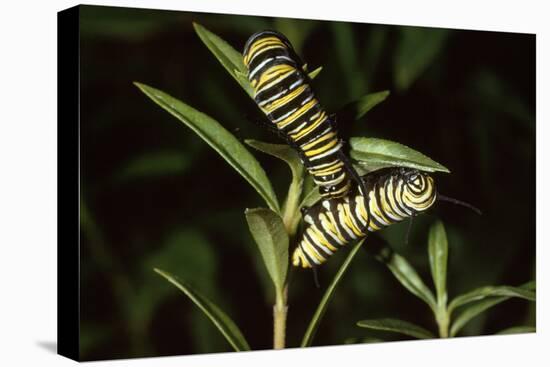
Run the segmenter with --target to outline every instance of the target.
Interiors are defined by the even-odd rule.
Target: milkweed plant
[[[255,241],[273,287],[273,349],[281,349],[287,347],[285,340],[286,331],[289,258],[289,248],[293,243],[301,218],[300,208],[311,205],[321,198],[315,186],[306,193],[304,189],[305,171],[297,153],[287,145],[267,143],[255,140],[244,140],[249,147],[284,161],[290,167],[291,181],[284,201],[279,201],[265,171],[246,146],[242,143],[218,121],[160,90],[135,81],[136,86],[149,98],[192,130],[224,158],[257,192],[265,200],[266,207],[246,209],[244,213],[251,235]],[[456,336],[465,324],[479,314],[500,303],[515,297],[535,302],[535,282],[531,281],[518,287],[508,286],[485,286],[457,296],[450,300],[446,285],[448,256],[448,244],[444,224],[437,220],[430,228],[427,242],[429,261],[435,292],[427,286],[410,263],[385,243],[369,250],[378,260],[386,265],[389,270],[403,287],[426,303],[434,317],[434,330],[430,331],[411,322],[392,318],[358,320],[352,327],[389,331],[419,339]],[[447,168],[424,155],[402,144],[382,139],[362,137],[353,137],[349,139],[350,155],[358,172],[365,173],[386,167],[408,167],[430,172],[450,173]],[[161,269],[153,270],[180,290],[210,319],[234,350],[243,351],[251,349],[242,331],[228,315],[199,290],[192,287],[193,279],[180,279]],[[205,45],[252,99],[253,91],[249,83],[241,54],[221,38],[198,24],[194,24],[195,31]],[[310,346],[325,312],[339,284],[365,239],[350,247],[348,254],[325,291],[304,333],[299,347]],[[389,90],[368,94],[344,106],[345,112],[357,120],[388,97]],[[515,326],[498,333],[512,333],[535,331],[533,326]],[[308,73],[312,80],[322,71],[320,67]]]

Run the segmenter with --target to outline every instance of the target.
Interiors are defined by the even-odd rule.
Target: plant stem
[[[285,286],[283,292],[277,292],[276,297],[276,303],[273,309],[274,325],[274,334],[273,349],[285,349],[285,344],[286,326],[287,312],[288,308],[286,304],[287,286]]]
[[[300,197],[302,192],[303,180],[303,176],[299,176],[298,178],[292,180],[283,209],[283,222],[288,233],[289,237],[293,237],[296,231],[300,218],[300,214],[298,209],[300,201]]]
[[[449,336],[449,315],[446,307],[438,307],[438,310],[436,316],[436,321],[438,325],[439,331],[439,337],[442,338],[448,338]]]

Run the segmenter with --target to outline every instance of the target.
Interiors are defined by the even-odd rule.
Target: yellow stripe
[[[324,111],[322,111],[322,112],[316,121],[306,128],[302,129],[301,131],[296,134],[292,134],[291,137],[292,138],[296,141],[300,139],[304,136],[305,136],[316,128],[322,123],[323,123],[326,117],[326,115]]]
[[[344,223],[346,224],[348,228],[352,230],[353,233],[357,236],[361,236],[362,234],[359,230],[354,224],[350,217],[349,205],[342,205],[342,215],[344,219]]]
[[[302,250],[301,252],[300,250],[299,255],[302,260],[302,267],[305,268],[311,267],[311,263],[310,265],[309,260],[307,260]]]
[[[344,205],[345,214],[351,225],[350,227],[357,236],[363,236],[364,234],[365,233],[361,232],[354,220],[353,213],[351,212],[351,208],[349,204],[345,204],[347,205]]]
[[[260,75],[256,89],[260,89],[266,84],[273,81],[277,78],[282,76],[283,74],[288,75],[287,74],[296,70],[291,66],[286,64],[279,64],[281,65],[276,65],[270,68]]]
[[[321,244],[328,248],[328,249],[332,251],[336,251],[337,249],[331,245],[329,241],[327,240],[322,231],[319,230],[316,226],[312,226],[311,228],[314,233]]]
[[[283,120],[277,123],[278,128],[281,129],[290,124],[306,113],[317,103],[318,103],[316,99],[312,98],[310,101],[301,107],[296,111]]]
[[[333,139],[332,141],[317,149],[308,151],[305,151],[305,155],[309,157],[317,155],[322,153],[332,148],[336,145],[338,144],[338,139]]]
[[[281,47],[286,48],[286,45],[281,41],[277,38],[273,37],[269,37],[258,41],[254,42],[250,47],[247,54],[245,55],[243,60],[246,66],[247,64],[248,66],[249,61],[254,57],[258,50],[260,48],[269,44],[274,45],[278,47],[283,46]],[[262,52],[266,50],[261,50]]]
[[[347,242],[340,232],[340,231],[335,223],[336,223],[334,215],[330,212],[327,212],[327,215],[330,220],[330,226],[333,230],[332,232],[340,239],[342,243],[346,243]]]
[[[344,164],[342,161],[336,161],[335,163],[326,168],[320,169],[319,170],[311,169],[310,172],[311,174],[316,175],[322,176],[336,173],[336,172],[340,171]]]
[[[322,141],[327,140],[335,136],[337,134],[333,131],[330,132],[314,140],[310,143],[307,144],[302,147],[303,150],[307,150]]]
[[[311,258],[315,258],[316,259],[320,262],[324,262],[325,260],[321,255],[317,253],[314,246],[308,241],[306,237],[304,237],[302,241],[302,249],[306,251]]]
[[[397,218],[400,218],[401,216],[393,210],[392,206],[389,203],[387,199],[386,201],[386,195],[385,195],[387,188],[385,187],[381,187],[380,189],[379,187],[380,193],[380,195],[382,203],[381,203],[383,208],[385,212],[387,212]],[[392,221],[394,220],[388,217],[389,220]]]
[[[286,96],[275,101],[266,107],[262,108],[262,109],[266,114],[271,112],[275,110],[284,105],[292,100],[304,91],[307,87],[307,85],[303,85],[298,88],[286,95]]]

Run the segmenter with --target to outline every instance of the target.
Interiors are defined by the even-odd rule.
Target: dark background
[[[440,29],[84,6],[81,12],[81,358],[85,360],[231,351],[226,341],[189,299],[151,270],[155,266],[185,279],[219,305],[239,325],[253,350],[272,347],[272,291],[258,251],[245,223],[244,209],[266,205],[248,183],[194,133],[147,98],[131,82],[137,81],[156,87],[210,115],[239,137],[281,142],[253,122],[262,117],[257,107],[202,43],[192,28],[196,21],[223,38],[240,51],[250,34],[269,27],[284,32],[311,69],[321,65],[325,68],[312,84],[321,102],[332,113],[348,102],[372,91],[391,90],[389,98],[357,122],[339,121],[342,136],[373,136],[400,142],[420,151],[449,168],[453,173],[435,175],[441,193],[467,201],[484,210],[481,217],[460,207],[445,203],[415,220],[408,246],[404,242],[407,224],[393,225],[381,234],[413,264],[431,287],[426,241],[429,226],[438,217],[445,222],[450,246],[448,285],[450,297],[483,285],[519,284],[535,278],[535,35]],[[365,252],[360,252],[337,290],[313,345],[333,345],[368,336],[398,341],[395,335],[376,333],[355,327],[356,320],[386,317],[405,319],[435,331],[436,327],[428,307],[398,284],[389,271]],[[315,288],[310,271],[294,273],[289,296],[288,345],[296,348],[323,292],[346,254],[346,250],[338,252],[320,271],[321,289]],[[512,299],[472,320],[459,335],[489,335],[507,327],[535,323],[534,304]],[[272,181],[280,200],[285,196],[290,175],[284,163],[254,151]]]

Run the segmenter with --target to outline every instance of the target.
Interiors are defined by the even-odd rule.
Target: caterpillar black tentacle
[[[254,34],[246,42],[243,53],[243,60],[248,72],[248,78],[254,91],[255,101],[273,126],[284,135],[288,144],[298,151],[305,167],[312,176],[323,198],[329,199],[346,197],[352,187],[352,180],[356,179],[358,185],[363,185],[348,159],[343,159],[342,149],[343,144],[337,133],[334,117],[327,114],[316,98],[310,86],[310,79],[305,70],[305,65],[299,57],[286,37],[276,31],[262,31]]]

